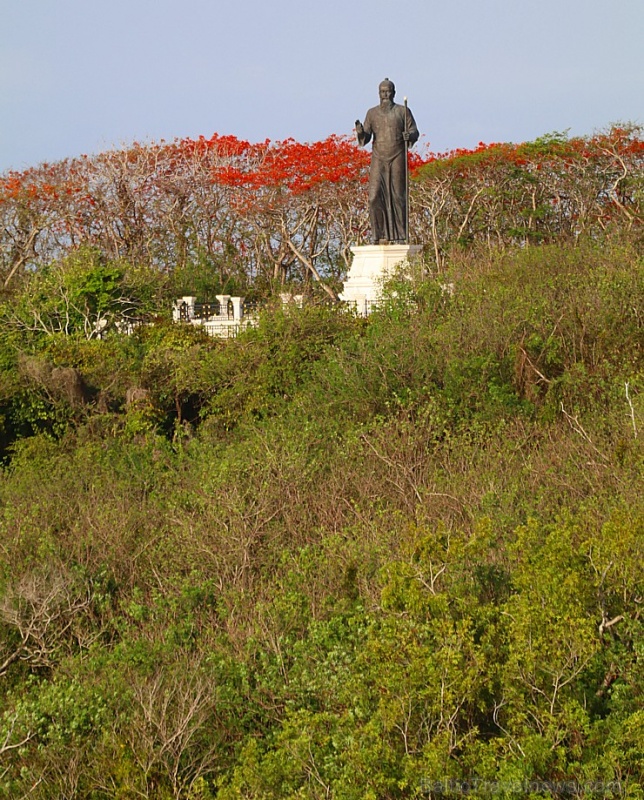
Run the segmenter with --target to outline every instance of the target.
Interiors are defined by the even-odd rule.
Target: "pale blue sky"
[[[303,142],[351,132],[354,120],[377,102],[377,85],[386,75],[396,82],[399,103],[406,94],[422,134],[433,150],[473,146],[479,141],[525,141],[555,130],[585,135],[619,121],[644,122],[644,0],[406,0],[320,0],[237,0],[0,0],[0,172],[138,142],[226,133],[254,141],[292,137]]]

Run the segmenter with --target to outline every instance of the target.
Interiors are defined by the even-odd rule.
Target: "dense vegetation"
[[[524,175],[492,158],[486,211],[462,194],[482,153],[429,163],[416,191],[434,197],[451,173],[452,230],[426,238],[427,259],[387,283],[381,307],[365,321],[313,291],[302,309],[267,302],[258,327],[231,341],[210,340],[192,328],[167,322],[167,303],[187,274],[206,275],[196,260],[159,266],[86,242],[13,273],[0,311],[0,405],[3,466],[0,487],[0,796],[10,798],[364,799],[427,797],[469,791],[469,796],[575,795],[644,797],[644,498],[644,266],[639,219],[641,172],[631,173],[618,199],[603,196],[602,225],[548,231],[544,194],[541,213],[494,236],[508,218],[495,190]],[[124,336],[115,327],[116,320],[143,314],[155,322]],[[467,223],[455,221],[458,197]]]

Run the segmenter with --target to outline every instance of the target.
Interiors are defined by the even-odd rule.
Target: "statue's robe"
[[[406,242],[407,203],[406,178],[406,154],[407,150],[403,136],[405,129],[405,112],[407,116],[406,128],[410,136],[409,141],[410,145],[418,141],[419,133],[411,111],[403,105],[393,104],[389,107],[376,106],[368,111],[363,126],[364,134],[358,137],[360,144],[366,144],[373,138],[372,156],[369,179],[369,206],[372,240],[374,244],[381,242]]]

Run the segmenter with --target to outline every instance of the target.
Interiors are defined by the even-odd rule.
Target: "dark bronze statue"
[[[419,139],[419,133],[411,111],[407,107],[394,103],[395,86],[388,78],[379,85],[380,104],[368,110],[363,124],[357,119],[355,128],[359,144],[364,146],[373,139],[372,154],[369,181],[369,207],[371,227],[371,240],[373,244],[407,243],[407,149]]]

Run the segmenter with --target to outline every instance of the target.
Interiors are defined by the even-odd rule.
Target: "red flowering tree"
[[[8,284],[26,268],[35,269],[86,243],[97,248],[112,260],[120,258],[170,271],[202,256],[221,271],[221,283],[234,271],[248,281],[320,280],[332,295],[322,277],[337,277],[348,265],[348,248],[365,227],[366,211],[361,184],[366,178],[368,156],[356,146],[336,136],[314,144],[287,142],[253,144],[230,137],[215,135],[209,139],[186,140],[126,148],[39,167],[20,173],[12,172],[0,179],[0,215],[5,233],[0,244],[0,263],[4,282]]]
[[[437,266],[441,267],[444,255],[451,245],[484,242],[491,246],[538,243],[563,236],[572,237],[608,229],[611,225],[629,229],[642,223],[641,199],[644,182],[644,144],[639,127],[617,127],[593,137],[572,139],[556,134],[523,144],[480,144],[473,150],[458,150],[430,157],[420,169],[413,184],[412,207],[414,230],[430,248]]]
[[[200,250],[212,256],[224,252],[229,241],[234,239],[234,226],[226,191],[212,182],[212,170],[242,155],[249,145],[230,137],[213,136],[210,140],[181,140],[174,143],[142,146],[136,145],[126,150],[104,153],[83,163],[84,181],[88,189],[84,214],[79,220],[88,241],[102,249],[112,258],[125,257],[131,261],[153,265],[162,270],[169,270],[182,265]]]
[[[76,179],[72,162],[61,161],[53,164],[46,164],[20,172],[11,171],[0,178],[0,224],[2,231],[0,239],[0,278],[5,287],[24,269],[48,262],[66,252],[74,243],[70,235],[76,202],[85,188]]]
[[[335,297],[335,291],[322,277],[338,278],[348,265],[348,248],[364,226],[366,208],[360,187],[367,177],[368,156],[346,140],[336,137],[330,137],[324,141],[311,144],[301,144],[291,140],[275,143],[265,142],[252,148],[244,162],[225,166],[216,170],[214,174],[215,183],[231,188],[231,205],[236,215],[246,225],[250,252],[257,273],[274,282],[283,283],[292,277],[304,282],[311,279],[318,282],[330,296]]]
[[[22,274],[59,259],[83,245],[90,245],[111,260],[121,259],[169,274],[203,260],[222,287],[232,277],[236,285],[264,287],[317,282],[332,298],[350,262],[350,246],[365,240],[368,223],[366,184],[370,154],[346,138],[332,136],[323,141],[303,144],[293,141],[252,143],[216,134],[211,137],[140,145],[0,175],[0,278],[6,287],[15,284]],[[644,147],[640,128],[626,125],[592,137],[571,139],[556,134],[523,144],[491,144],[425,157],[411,152],[411,229],[414,240],[423,244],[440,269],[451,245],[484,242],[491,246],[534,243],[618,227],[629,229],[641,224]]]

